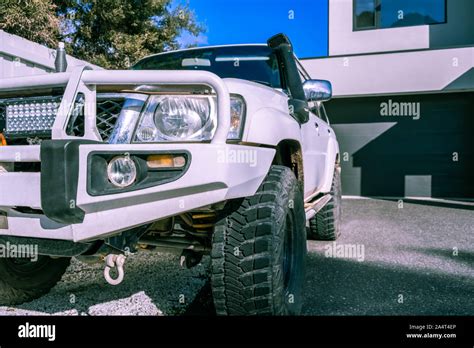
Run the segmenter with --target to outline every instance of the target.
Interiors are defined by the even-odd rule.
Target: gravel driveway
[[[434,204],[403,203],[402,208],[397,201],[360,199],[345,199],[343,203],[343,218],[342,237],[335,243],[309,241],[305,290],[304,315],[428,315],[433,314],[444,315],[474,314],[474,206],[441,206]],[[48,295],[24,305],[12,307],[0,307],[0,315],[174,315],[213,315],[213,310],[206,270],[209,261],[206,257],[201,264],[190,270],[179,268],[178,256],[153,252],[144,252],[127,258],[125,280],[121,285],[114,287],[108,285],[103,278],[103,264],[91,265],[74,261],[61,281]]]

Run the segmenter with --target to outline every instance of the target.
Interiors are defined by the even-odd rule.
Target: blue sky
[[[205,25],[207,31],[199,37],[197,41],[185,35],[180,39],[184,43],[196,42],[199,46],[240,43],[265,43],[267,38],[281,31],[288,35],[293,44],[297,56],[301,58],[307,57],[326,56],[328,41],[328,0],[188,0],[190,7],[195,13],[198,21]]]

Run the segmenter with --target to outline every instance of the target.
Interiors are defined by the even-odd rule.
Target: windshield
[[[166,53],[153,56],[142,59],[131,68],[135,70],[203,70],[211,72],[222,78],[234,78],[243,79],[259,83],[275,88],[282,88],[281,83],[278,61],[275,52],[267,46],[229,46],[222,47],[195,49]]]

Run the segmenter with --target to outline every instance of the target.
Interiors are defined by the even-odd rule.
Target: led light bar
[[[1,101],[5,106],[5,136],[44,136],[50,134],[61,100],[61,96],[51,97],[38,97],[14,99],[6,99]]]

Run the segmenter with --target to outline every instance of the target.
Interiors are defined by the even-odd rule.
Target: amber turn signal
[[[6,146],[7,144],[7,142],[5,137],[2,132],[1,134],[0,132],[0,146]]]
[[[173,155],[168,154],[164,155],[151,155],[147,157],[147,165],[150,169],[169,168],[181,168],[185,166],[186,162],[185,157],[181,155]]]

